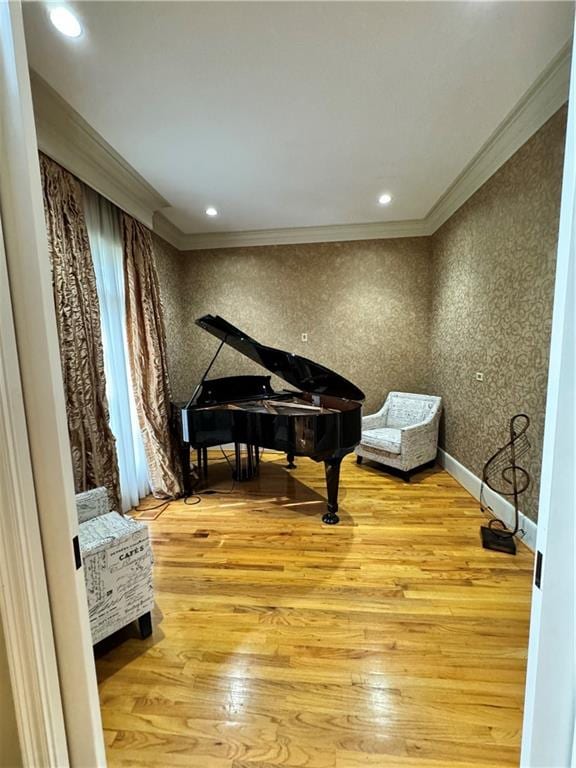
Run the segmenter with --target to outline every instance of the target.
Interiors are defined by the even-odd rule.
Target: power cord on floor
[[[139,505],[134,507],[133,509],[138,512],[143,512],[160,510],[159,515],[162,514],[174,499],[169,499],[161,502],[161,503],[150,506],[143,507]]]

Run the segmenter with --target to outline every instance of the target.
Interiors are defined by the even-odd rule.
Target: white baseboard
[[[438,449],[438,458],[440,465],[461,485],[476,499],[480,499],[481,480],[462,464],[444,450]],[[514,526],[514,507],[510,502],[490,489],[485,487],[484,492],[485,503],[493,509],[495,515],[501,519],[509,526]],[[520,528],[525,531],[522,541],[533,551],[535,551],[537,526],[533,521],[522,513],[520,513]]]

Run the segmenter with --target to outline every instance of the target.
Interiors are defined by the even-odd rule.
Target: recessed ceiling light
[[[82,33],[82,26],[74,14],[69,9],[62,6],[50,9],[50,20],[57,30],[67,37],[79,37]]]
[[[218,215],[218,210],[214,207],[208,207],[205,212],[207,216],[214,217]]]
[[[391,194],[385,193],[378,198],[378,203],[381,205],[387,205],[391,202],[392,198]]]

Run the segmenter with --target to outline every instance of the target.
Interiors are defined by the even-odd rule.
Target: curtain
[[[125,291],[122,242],[118,209],[90,188],[84,186],[85,213],[99,302],[106,381],[106,389],[110,412],[110,425],[116,440],[121,491],[122,511],[127,511],[138,504],[140,499],[150,492],[144,447],[135,405],[128,362],[125,308]]]
[[[102,485],[108,489],[110,501],[114,509],[120,509],[119,479],[115,443],[109,421],[97,290],[84,214],[81,185],[77,179],[41,153],[40,160],[46,225],[51,263],[54,301],[66,402],[67,418],[75,485],[77,493]]]
[[[176,497],[181,494],[181,481],[177,456],[170,427],[170,401],[165,332],[158,280],[154,258],[151,232],[144,226],[122,212],[122,229],[126,294],[126,318],[128,346],[136,406],[146,454],[150,483],[154,495],[160,498]]]

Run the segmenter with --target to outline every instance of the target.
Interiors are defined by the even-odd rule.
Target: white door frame
[[[55,315],[28,68],[20,1],[0,0],[0,206],[5,254],[1,261],[8,274],[2,274],[2,354],[0,358],[1,478],[9,487],[8,503],[0,518],[0,535],[3,545],[1,571],[3,600],[2,609],[18,724],[26,765],[93,768],[106,765],[105,752],[85,590],[83,570],[76,567],[73,544],[78,528]]]
[[[69,762],[51,617],[27,434],[9,287],[0,220],[0,487],[2,491],[0,517],[0,611],[5,638],[23,765],[69,766]],[[4,28],[0,17],[0,43],[4,38]]]
[[[545,426],[536,549],[537,553],[535,584],[533,592],[522,744],[521,767],[566,768],[574,764],[574,724],[576,701],[575,630],[575,517],[576,507],[575,472],[576,461],[575,358],[576,205],[576,56],[572,61],[557,259]]]

